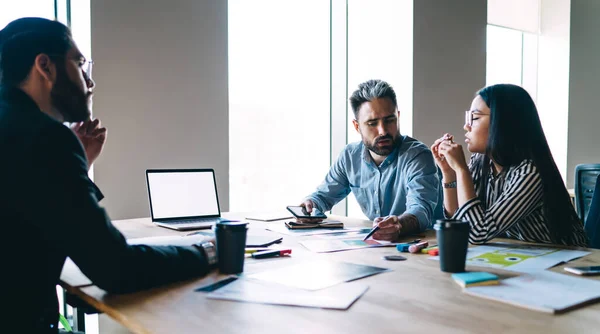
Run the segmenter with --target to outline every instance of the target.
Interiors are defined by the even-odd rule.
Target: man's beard
[[[399,142],[399,135],[396,135],[396,137],[392,137],[391,135],[387,135],[378,137],[373,141],[373,145],[364,139],[363,140],[364,145],[372,152],[378,155],[383,156],[387,156],[398,146]],[[391,140],[390,144],[383,146],[377,146],[378,143],[384,140]]]
[[[53,107],[63,116],[65,122],[80,122],[88,120],[91,114],[90,108],[91,102],[91,94],[86,94],[74,83],[69,79],[68,75],[64,69],[59,69],[57,75],[57,80],[50,93]]]

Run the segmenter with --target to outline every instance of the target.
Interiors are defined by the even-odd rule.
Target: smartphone
[[[316,208],[313,208],[311,213],[310,214],[306,211],[305,207],[299,206],[287,206],[287,210],[291,212],[296,218],[315,218],[326,219],[327,217],[326,215]]]
[[[575,274],[582,275],[599,275],[600,273],[600,266],[584,266],[580,267],[565,267],[564,270]]]

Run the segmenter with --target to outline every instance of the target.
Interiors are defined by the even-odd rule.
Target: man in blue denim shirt
[[[346,146],[322,183],[313,194],[307,197],[301,205],[310,213],[314,206],[324,212],[330,210],[337,203],[353,192],[362,210],[368,218],[374,221],[380,228],[372,237],[381,240],[394,240],[403,235],[424,231],[430,224],[438,200],[439,188],[439,179],[431,151],[426,145],[410,137],[400,135],[398,123],[399,114],[395,92],[389,84],[380,80],[370,80],[361,84],[349,99],[354,113],[353,125],[362,138],[362,142],[351,143]]]

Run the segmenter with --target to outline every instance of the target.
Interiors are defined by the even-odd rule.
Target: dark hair
[[[574,244],[574,224],[581,223],[571,203],[570,197],[566,189],[561,176],[553,158],[544,133],[535,104],[526,90],[519,86],[508,84],[499,84],[482,88],[477,94],[483,99],[491,111],[488,142],[486,149],[486,155],[482,155],[478,162],[482,169],[479,197],[484,204],[485,200],[489,171],[489,157],[504,168],[517,165],[526,160],[532,160],[540,175],[543,188],[543,208],[547,226],[553,243],[563,243]]]
[[[389,98],[397,108],[397,104],[396,95],[393,89],[387,82],[380,80],[370,80],[363,83],[359,84],[358,89],[354,91],[349,99],[355,118],[359,119],[358,118],[358,112],[360,108],[363,103],[371,101],[377,98]]]
[[[40,54],[47,54],[53,61],[57,61],[58,56],[64,56],[73,46],[71,33],[68,27],[59,22],[41,18],[22,18],[11,22],[4,29],[0,31],[0,83],[7,85],[14,86],[21,84],[27,78],[36,58]]]

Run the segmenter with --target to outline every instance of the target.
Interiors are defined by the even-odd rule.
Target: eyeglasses
[[[473,121],[476,114],[478,116],[489,115],[489,114],[482,113],[477,110],[469,110],[465,111],[465,124],[469,126],[470,128],[473,124]]]
[[[90,80],[92,77],[92,70],[94,62],[91,60],[83,59],[79,59],[79,66]]]
[[[79,67],[85,75],[87,78],[85,79],[91,80],[92,78],[92,70],[94,62],[83,57],[68,57],[65,55],[50,54],[47,56],[53,57],[57,57],[66,58],[73,61],[77,62]]]

